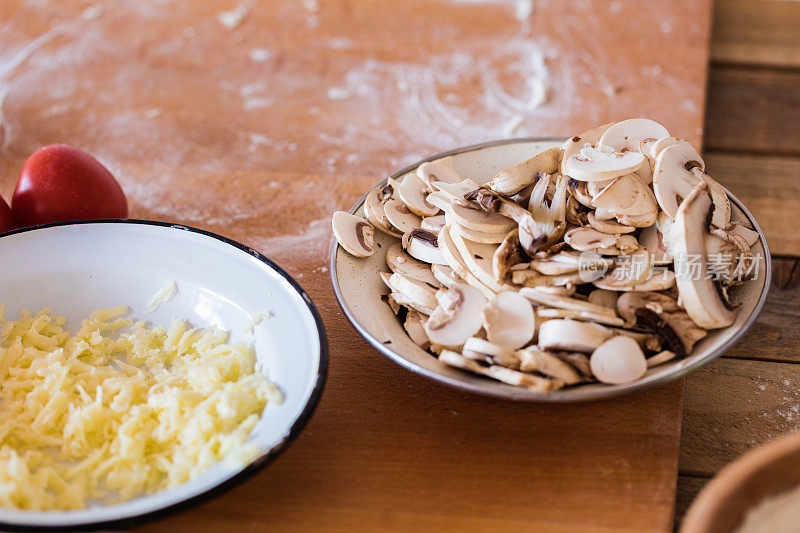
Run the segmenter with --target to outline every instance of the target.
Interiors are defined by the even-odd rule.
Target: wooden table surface
[[[749,206],[766,233],[773,256],[773,284],[764,311],[748,335],[720,359],[686,379],[676,518],[678,523],[699,490],[721,468],[750,449],[800,428],[800,277],[800,231],[797,224],[800,213],[800,30],[800,3],[775,0],[715,0],[705,137],[705,159],[710,172]]]
[[[344,318],[332,294],[327,269],[330,213],[349,207],[362,192],[386,174],[428,154],[471,143],[512,136],[569,135],[600,123],[644,115],[663,122],[675,134],[699,144],[703,130],[711,2],[618,1],[532,2],[415,0],[396,4],[358,0],[152,2],[0,1],[0,191],[8,198],[25,157],[42,144],[65,142],[87,149],[110,167],[127,191],[134,217],[173,221],[201,227],[238,239],[274,258],[304,285],[321,310],[331,342],[331,373],[320,407],[304,433],[282,457],[248,482],[192,510],[148,523],[143,529],[170,531],[217,529],[479,529],[668,531],[672,526],[683,392],[681,384],[602,404],[553,407],[507,403],[463,394],[408,373],[370,348]],[[772,33],[746,29],[749,47],[716,45],[707,124],[708,168],[755,211],[776,254],[800,254],[800,239],[773,205],[791,209],[797,171],[797,86],[795,58]],[[731,354],[688,381],[681,453],[681,500],[750,442],[763,440],[792,422],[794,404],[768,410],[800,377],[783,378],[787,364],[756,361],[789,359],[798,293],[775,289],[757,327]],[[777,68],[751,70],[738,64],[772,57]],[[753,437],[745,412],[772,433]],[[753,173],[763,177],[764,188],[753,189]],[[768,414],[744,409],[745,398]],[[782,31],[787,42],[796,37],[789,26]],[[738,23],[766,14],[744,13]],[[778,260],[779,267],[792,272],[792,262]]]

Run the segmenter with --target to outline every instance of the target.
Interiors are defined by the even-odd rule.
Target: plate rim
[[[0,520],[0,528],[10,528],[17,531],[59,531],[76,529],[94,530],[111,526],[118,527],[125,527],[168,516],[177,512],[187,510],[225,492],[249,479],[281,455],[300,434],[315,412],[320,400],[327,380],[329,363],[329,343],[322,319],[316,306],[308,294],[296,280],[274,261],[255,249],[225,236],[206,230],[182,224],[150,220],[129,218],[131,219],[98,219],[56,222],[15,229],[0,234],[0,247],[3,237],[61,226],[96,225],[105,224],[125,224],[162,227],[195,233],[218,240],[241,251],[265,264],[287,281],[294,291],[298,293],[312,316],[317,330],[317,341],[319,349],[319,364],[313,387],[302,410],[280,441],[264,453],[249,463],[236,474],[204,491],[185,499],[156,509],[109,520],[75,521],[58,525],[10,522]],[[29,511],[33,513],[46,513],[46,511]]]
[[[765,234],[752,214],[742,202],[726,188],[722,186],[728,197],[742,212],[758,233],[764,248],[764,281],[759,298],[752,312],[742,324],[738,331],[729,339],[704,358],[677,369],[673,372],[647,382],[637,381],[623,385],[617,385],[569,395],[538,393],[522,388],[518,390],[488,389],[478,384],[470,383],[420,367],[385,345],[370,334],[357,320],[344,299],[339,285],[336,261],[340,247],[335,239],[332,243],[329,270],[335,296],[345,315],[358,332],[376,349],[385,356],[414,373],[456,389],[494,398],[524,402],[561,404],[570,403],[582,403],[615,398],[663,386],[696,371],[720,356],[738,341],[753,324],[762,310],[769,293],[772,275],[771,256]],[[370,191],[417,168],[420,164],[444,157],[504,145],[537,142],[555,142],[562,143],[570,137],[551,136],[547,137],[526,137],[496,140],[461,147],[429,156],[395,172],[367,190],[347,212],[353,214],[361,207]]]

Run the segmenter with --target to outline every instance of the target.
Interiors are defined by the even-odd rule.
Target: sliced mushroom
[[[403,248],[408,254],[417,259],[426,263],[435,264],[447,264],[439,247],[438,240],[438,235],[426,230],[419,228],[415,228],[403,235],[401,243]]]
[[[594,204],[597,209],[614,214],[618,221],[623,222],[628,221],[643,225],[651,225],[655,222],[658,211],[658,204],[652,191],[636,174],[627,174],[617,179],[594,198]]]
[[[618,300],[617,307],[620,315],[626,321],[626,327],[636,326],[654,332],[668,346],[670,350],[681,356],[689,354],[697,341],[706,336],[706,330],[697,326],[686,312],[678,304],[676,300],[664,294],[653,292],[629,292],[621,295]]]
[[[427,202],[443,211],[445,211],[451,206],[452,202],[449,196],[445,193],[441,191],[434,191],[426,196],[426,202]]]
[[[597,287],[612,290],[624,290],[633,286],[644,283],[653,278],[650,262],[650,255],[648,251],[641,247],[631,253],[617,259],[616,266],[601,278],[592,282]],[[652,283],[657,285],[657,280]],[[625,259],[624,263],[621,259]]]
[[[631,284],[625,282],[628,280],[622,280],[616,279],[612,276],[607,276],[593,282],[594,286],[600,289],[605,289],[615,291],[637,291],[641,292],[646,291],[658,291],[670,289],[676,285],[675,280],[675,273],[669,270],[661,270],[653,273],[650,277],[643,281]]]
[[[381,188],[376,188],[371,190],[366,197],[364,204],[364,210],[366,219],[375,227],[387,234],[399,238],[402,236],[402,232],[393,227],[385,215],[384,208],[385,202],[390,199],[393,191],[393,186],[388,184]]]
[[[531,267],[546,275],[561,275],[571,273],[578,272],[581,267],[581,256],[578,252],[563,251],[547,257],[535,258],[530,262]]]
[[[554,319],[545,322],[539,326],[538,335],[538,346],[543,349],[582,352],[583,353],[590,353],[612,336],[612,332],[607,328],[597,324],[569,319]]]
[[[648,368],[649,368],[663,364],[675,358],[676,354],[669,350],[664,350],[646,359],[646,364]]]
[[[434,288],[438,288],[442,284],[434,277],[430,264],[420,261],[405,253],[399,243],[393,243],[388,247],[386,258],[387,264],[392,271],[399,273],[406,277],[429,284]]]
[[[588,182],[579,181],[571,178],[568,183],[570,195],[578,202],[585,207],[590,208],[594,208],[592,196],[588,193]],[[613,218],[613,214],[609,217],[609,218]]]
[[[681,203],[700,182],[704,181],[708,183],[714,206],[711,222],[717,227],[724,228],[728,226],[730,219],[730,204],[724,189],[715,181],[703,174],[704,164],[701,157],[693,147],[682,144],[676,144],[663,149],[656,160],[653,181],[655,195],[662,210],[669,216],[674,219]]]
[[[625,322],[618,317],[615,311],[607,307],[576,299],[559,296],[549,293],[537,287],[525,287],[520,289],[519,293],[536,304],[545,306],[574,311],[591,313],[594,320],[601,323],[613,326],[622,326]]]
[[[446,220],[445,215],[434,215],[436,216],[427,217],[422,219],[420,227],[433,233],[438,233],[445,224]]]
[[[345,251],[356,257],[369,257],[375,253],[374,244],[374,229],[366,220],[361,217],[341,211],[336,211],[332,218],[332,227],[335,238]]]
[[[443,350],[439,356],[440,361],[451,366],[486,376],[511,385],[520,386],[527,388],[535,392],[542,393],[548,393],[559,388],[563,387],[563,383],[557,380],[553,380],[526,373],[496,365],[485,366],[475,361],[468,359],[457,353],[449,350]]]
[[[429,315],[433,312],[435,308],[425,306],[420,304],[416,301],[410,298],[404,294],[397,292],[393,292],[391,296],[395,303],[395,304],[403,306],[417,311],[425,315]]]
[[[486,233],[466,228],[455,223],[452,225],[457,228],[460,235],[465,239],[472,242],[486,244],[498,244],[503,242],[507,236],[509,232],[499,233]]]
[[[517,265],[521,264],[527,260],[527,256],[520,243],[519,244],[518,230],[514,228],[506,237],[496,250],[492,262],[493,273],[496,281],[501,284],[506,282],[510,271]]]
[[[477,279],[467,266],[454,242],[450,236],[449,227],[445,226],[439,233],[439,237],[440,249],[447,265],[462,279],[471,286],[478,289],[487,298],[492,298],[496,293]]]
[[[680,144],[692,149],[694,149],[692,145],[688,141],[674,137],[665,137],[651,144],[650,145],[649,157],[654,161],[655,161],[660,153],[666,148],[673,145]],[[697,161],[702,163],[702,159]]]
[[[453,156],[448,156],[432,161],[423,163],[417,167],[416,174],[419,179],[425,184],[430,187],[431,181],[437,181],[451,183],[456,183],[462,179],[454,169],[453,160]]]
[[[516,224],[513,220],[496,212],[489,212],[479,209],[464,206],[456,204],[451,204],[446,211],[446,216],[460,226],[476,231],[487,233],[506,233],[512,229]]]
[[[550,353],[555,357],[564,362],[570,365],[579,372],[584,381],[596,381],[592,374],[588,356],[586,354],[578,352],[552,351]]]
[[[416,304],[415,308],[432,309],[437,306],[437,301],[436,296],[437,292],[436,288],[424,282],[407,277],[395,272],[386,281],[388,285],[394,292],[403,294]]]
[[[563,144],[562,148],[563,152],[560,165],[560,173],[564,175],[568,174],[565,169],[566,160],[579,153],[581,149],[587,146],[592,146],[598,144],[601,137],[614,123],[610,123],[598,127],[580,134],[569,139]]]
[[[590,212],[587,218],[589,225],[596,230],[608,234],[626,234],[636,232],[636,227],[620,224],[617,222],[610,220],[598,220],[594,212]]]
[[[558,175],[541,174],[532,192],[529,202],[528,209],[532,215],[533,221],[526,219],[525,224],[519,223],[521,245],[530,253],[550,246],[561,239],[566,228],[566,216],[567,194],[569,178]],[[548,191],[552,187],[553,191],[548,200]],[[528,239],[531,244],[527,244]]]
[[[667,265],[672,263],[672,257],[663,239],[658,224],[643,228],[639,235],[639,244],[643,247],[651,254],[651,258],[654,265]]]
[[[517,349],[527,344],[533,337],[535,329],[535,317],[533,309],[530,303],[526,298],[515,292],[501,292],[484,307],[482,314],[483,325],[489,341],[511,350]]]
[[[498,248],[497,245],[473,242],[464,238],[457,225],[448,226],[449,235],[459,252],[464,263],[473,275],[482,283],[495,292],[500,292],[503,288],[501,284],[496,281],[493,271],[493,258]]]
[[[589,251],[598,252],[601,250],[610,248],[616,245],[620,238],[620,234],[612,234],[604,233],[590,227],[581,227],[568,230],[564,236],[564,240],[574,249],[580,251]]]
[[[618,295],[614,290],[599,289],[595,289],[588,295],[588,301],[591,303],[616,310],[616,306]]]
[[[618,152],[607,146],[597,145],[599,146],[586,146],[567,160],[564,166],[565,175],[581,181],[604,181],[635,172],[644,164],[645,159],[644,155],[637,151]]]
[[[409,174],[404,177],[402,181],[398,186],[396,191],[398,196],[409,210],[413,213],[421,217],[435,216],[439,211],[439,208],[427,202],[426,197],[428,193],[426,185],[414,174]]]
[[[602,383],[618,385],[632,382],[642,377],[647,372],[647,364],[644,354],[636,341],[626,336],[620,335],[609,339],[595,349],[590,358],[591,369],[594,376]]]
[[[730,236],[735,235],[741,236],[750,248],[759,240],[759,233],[740,222],[734,221],[723,231]]]
[[[402,202],[395,200],[389,200],[384,205],[384,213],[390,224],[402,232],[406,233],[421,226],[421,218],[409,210]]]
[[[552,378],[558,379],[568,385],[576,384],[584,381],[584,379],[578,371],[571,365],[553,355],[534,346],[516,352],[516,357],[519,361],[519,369],[528,372],[538,372]]]
[[[676,274],[676,282],[682,303],[690,317],[697,325],[706,329],[714,329],[728,326],[733,323],[735,315],[720,295],[720,290],[713,280],[708,278],[706,246],[706,239],[709,234],[707,223],[709,213],[712,208],[712,202],[708,192],[709,187],[706,182],[700,182],[679,207],[674,225]],[[690,260],[697,260],[699,272],[692,272]],[[665,149],[660,158],[673,147]],[[684,262],[683,269],[680,268],[680,262]]]
[[[456,183],[437,182],[435,181],[431,183],[434,190],[440,192],[442,197],[447,198],[449,202],[463,205],[469,207],[470,203],[464,199],[464,195],[480,187],[477,183],[470,179],[466,179]]]
[[[412,310],[407,313],[406,318],[403,324],[404,328],[412,341],[423,349],[427,350],[430,346],[430,341],[424,329],[424,324],[425,320],[421,314]]]
[[[464,344],[462,351],[462,355],[470,359],[482,361],[491,364],[498,364],[502,366],[516,368],[519,366],[519,362],[512,349],[475,337],[470,337]]]
[[[439,282],[442,286],[450,288],[455,283],[463,281],[455,272],[453,269],[446,265],[432,264],[430,267],[433,275]]]
[[[520,191],[534,182],[537,173],[542,173],[551,174],[558,170],[561,156],[561,151],[557,146],[544,151],[527,160],[497,174],[487,185],[496,192],[504,196],[510,196]]]
[[[640,144],[644,143],[648,144],[669,136],[668,130],[659,123],[649,119],[641,118],[634,118],[621,121],[612,125],[604,132],[599,141],[599,145],[608,146],[616,151],[631,150],[639,150]],[[648,155],[646,151],[641,153]]]
[[[480,291],[464,283],[456,283],[446,290],[440,291],[437,296],[438,304],[424,326],[427,334],[432,343],[448,347],[461,347],[467,339],[476,335],[482,328],[481,312],[487,301]]]

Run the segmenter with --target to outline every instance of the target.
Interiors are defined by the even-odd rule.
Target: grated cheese
[[[192,328],[185,320],[175,319],[169,328],[147,326],[124,317],[129,308],[123,306],[92,312],[73,336],[63,328],[67,321],[46,309],[34,314],[24,310],[17,321],[5,321],[5,307],[0,305],[0,506],[32,510],[78,510],[89,505],[118,503],[145,494],[174,487],[201,474],[220,460],[235,458],[246,461],[258,452],[246,440],[268,402],[282,402],[282,393],[257,369],[253,346],[244,342],[230,343],[227,331]]]
[[[175,295],[178,289],[177,283],[173,279],[173,281],[168,282],[156,293],[151,298],[148,302],[145,309],[146,313],[151,313],[155,311],[160,304],[170,301]]]

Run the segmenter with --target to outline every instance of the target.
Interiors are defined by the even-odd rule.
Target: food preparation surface
[[[320,406],[304,434],[284,456],[249,481],[199,507],[147,524],[150,530],[191,531],[208,528],[352,530],[356,528],[470,530],[490,528],[667,531],[672,523],[683,389],[679,384],[631,397],[592,405],[546,406],[511,403],[464,394],[409,373],[371,349],[344,318],[333,297],[327,270],[331,212],[348,207],[384,175],[426,155],[463,145],[505,137],[567,135],[600,123],[647,115],[697,145],[702,133],[710,2],[583,1],[574,3],[422,0],[393,4],[365,1],[217,2],[2,2],[0,22],[0,191],[8,197],[25,157],[42,144],[64,141],[87,150],[107,164],[128,194],[132,216],[180,222],[224,234],[263,251],[300,280],[320,308],[331,340],[330,378]]]

